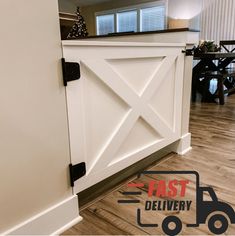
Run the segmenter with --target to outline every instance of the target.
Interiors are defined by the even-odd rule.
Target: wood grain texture
[[[200,185],[213,187],[220,201],[227,202],[235,209],[235,152],[235,96],[226,97],[226,102],[224,106],[220,106],[215,104],[205,104],[198,103],[192,104],[191,110],[190,129],[192,133],[192,151],[183,156],[179,156],[175,154],[171,154],[165,157],[161,162],[154,166],[150,167],[151,170],[197,170],[200,174]],[[84,220],[72,228],[63,233],[66,235],[130,235],[163,234],[161,227],[155,228],[142,228],[136,225],[136,206],[124,205],[117,204],[117,200],[121,198],[123,191],[127,191],[127,181],[120,188],[99,198],[99,200],[86,207],[81,213],[84,218]],[[206,225],[201,226],[198,228],[187,228],[184,221],[182,235],[211,235]],[[163,212],[156,212],[155,214],[151,213],[151,217],[147,218],[148,222],[156,223],[156,218],[160,223],[164,217]],[[188,219],[195,217],[195,207],[193,207],[191,212],[184,212],[184,216]],[[225,235],[235,235],[235,225],[230,225]],[[155,178],[149,175],[140,178],[132,181],[146,181],[146,178]],[[192,187],[189,191],[193,198],[196,189]],[[139,196],[141,203],[143,203],[143,196]],[[133,198],[131,195],[129,198]]]

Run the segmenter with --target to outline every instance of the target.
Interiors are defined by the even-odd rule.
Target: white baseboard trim
[[[73,220],[56,231],[51,234],[52,236],[55,235],[59,235],[61,234],[75,225],[80,222],[83,218],[80,216],[79,216]]]
[[[181,152],[179,152],[176,154],[183,155],[184,155],[191,150],[192,150],[192,147],[191,146]]]
[[[78,199],[77,195],[73,195],[72,197],[68,198],[61,202],[34,216],[30,218],[24,222],[3,233],[3,235],[57,235],[64,232],[75,224],[82,220],[82,218],[79,214]]]
[[[184,155],[192,149],[191,144],[191,133],[186,133],[188,134],[183,135],[180,140],[176,142],[175,146],[175,150],[174,151],[178,154],[180,155]]]

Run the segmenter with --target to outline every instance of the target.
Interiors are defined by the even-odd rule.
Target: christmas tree
[[[81,15],[79,7],[77,7],[77,13],[76,11],[77,19],[72,27],[72,30],[71,28],[69,35],[68,33],[67,39],[75,39],[84,37],[88,36],[87,27],[86,29],[86,24],[82,15]]]

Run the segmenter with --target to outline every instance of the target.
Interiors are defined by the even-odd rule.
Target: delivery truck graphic
[[[227,203],[219,201],[212,187],[201,187],[199,180],[199,173],[195,171],[145,171],[138,175],[140,177],[146,175],[156,176],[156,178],[159,176],[169,175],[174,176],[183,176],[190,175],[195,177],[195,212],[194,210],[195,218],[195,222],[186,225],[186,227],[198,227],[202,224],[206,224],[211,232],[212,233],[217,235],[222,234],[228,229],[228,224],[235,224],[235,213],[232,207]],[[167,184],[162,180],[156,182],[156,186],[152,180],[148,183],[129,183],[128,187],[134,188],[135,186],[139,190],[144,189],[149,193],[145,197],[145,208],[141,210],[141,207],[137,206],[137,224],[142,227],[159,227],[158,222],[149,224],[150,223],[143,223],[144,220],[143,213],[146,213],[146,210],[163,210],[165,209],[170,210],[174,208],[176,210],[189,210],[192,201],[152,201],[151,197],[154,193],[157,197],[165,194],[174,197],[177,193],[183,198],[185,193],[187,192],[187,185],[190,181],[171,179]],[[168,235],[176,235],[180,233],[182,229],[182,220],[180,214],[172,214],[168,212],[161,224],[163,232]],[[122,199],[118,200],[118,203],[123,204],[139,204],[141,200],[133,199],[133,196],[141,196],[141,191],[129,191],[122,194],[125,196],[131,196],[131,199]],[[204,198],[205,194],[207,197],[206,201]],[[176,188],[177,185],[179,189]]]

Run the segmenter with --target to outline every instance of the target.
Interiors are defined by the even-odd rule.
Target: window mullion
[[[118,15],[116,11],[114,14],[115,18],[114,16],[114,29],[116,34],[118,31],[118,21],[117,16],[118,18],[117,14]]]
[[[137,10],[137,32],[141,32],[142,31],[141,26],[141,12],[139,11],[141,11],[139,7]]]

